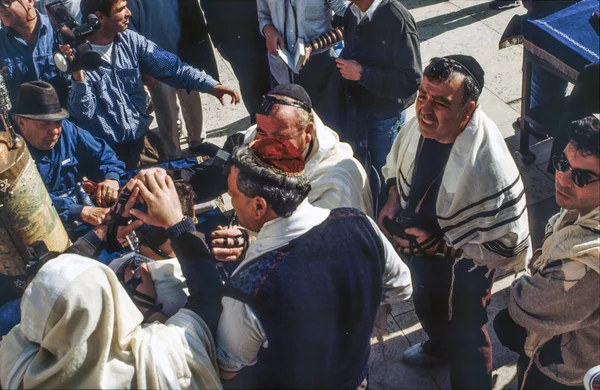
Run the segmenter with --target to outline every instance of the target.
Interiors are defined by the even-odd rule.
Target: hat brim
[[[59,112],[50,114],[21,114],[13,112],[12,114],[15,116],[38,121],[55,121],[68,119],[70,115],[66,109],[62,108]]]

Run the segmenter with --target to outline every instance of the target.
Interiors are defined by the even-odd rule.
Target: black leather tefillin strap
[[[110,211],[108,220],[106,237],[107,249],[111,251],[120,251],[123,247],[117,238],[118,228],[122,226],[127,226],[131,221],[131,217],[124,217],[122,216],[125,206],[131,195],[131,191],[126,187],[120,190],[117,202]]]

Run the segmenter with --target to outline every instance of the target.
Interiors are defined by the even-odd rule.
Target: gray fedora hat
[[[13,115],[33,120],[44,121],[55,121],[67,119],[69,116],[69,112],[60,106],[59,98],[53,86],[47,82],[41,81],[34,81],[21,84],[17,96],[17,100],[16,104],[11,111]]]

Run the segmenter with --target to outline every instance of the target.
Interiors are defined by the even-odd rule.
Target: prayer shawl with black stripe
[[[496,268],[523,269],[532,253],[529,232],[525,192],[519,172],[499,130],[481,109],[477,108],[465,129],[454,142],[443,176],[436,204],[437,218],[445,240],[450,246],[464,250],[464,257],[473,259],[477,264]],[[417,119],[413,118],[401,130],[392,147],[383,170],[384,180],[396,179],[403,210],[407,207],[418,144],[421,135]]]

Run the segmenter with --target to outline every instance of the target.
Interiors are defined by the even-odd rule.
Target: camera
[[[46,9],[55,27],[55,38],[57,46],[62,45],[69,44],[73,51],[74,58],[72,62],[69,61],[68,57],[59,51],[55,52],[53,57],[56,67],[62,72],[81,70],[93,71],[99,68],[101,64],[101,55],[93,49],[87,38],[90,35],[100,28],[100,23],[96,15],[90,14],[88,17],[88,22],[80,25],[70,13],[61,1],[46,5]]]
[[[402,214],[393,219],[383,218],[383,224],[387,231],[392,235],[409,241],[414,239],[414,236],[409,234],[405,233],[405,229],[415,227],[415,224],[413,218],[408,216],[403,216]]]

